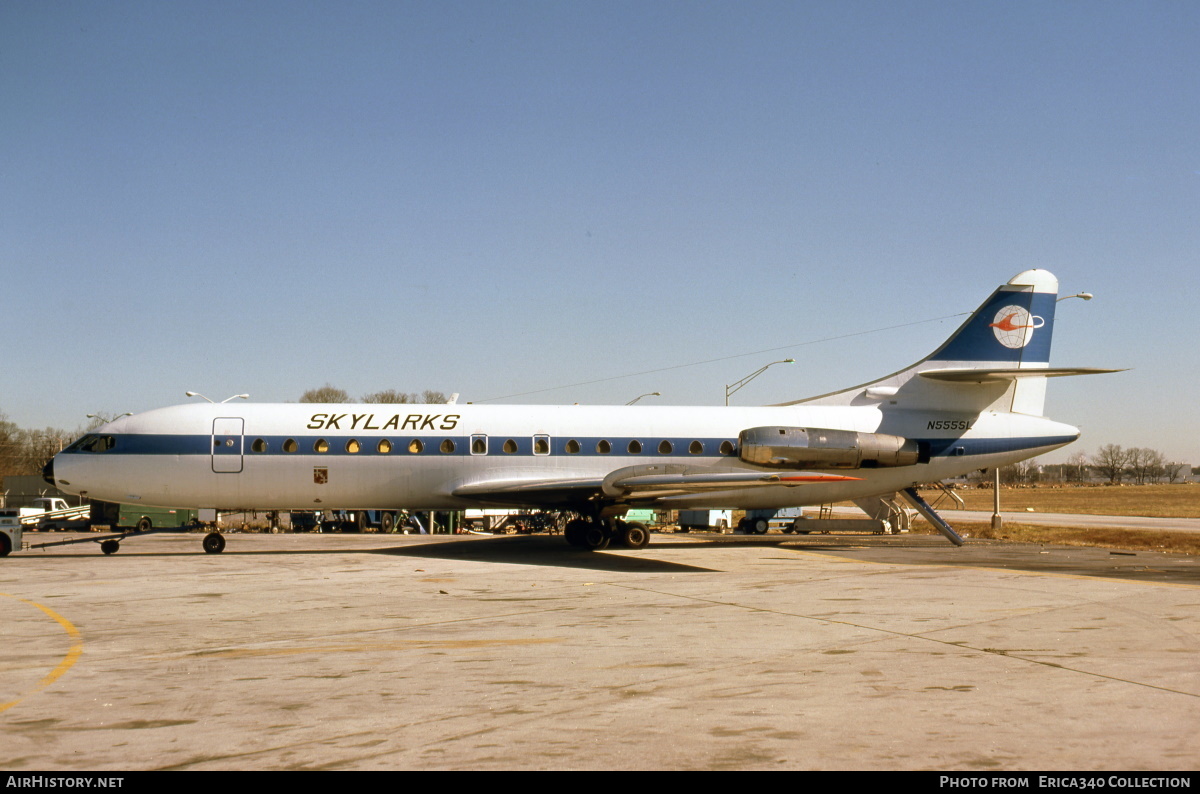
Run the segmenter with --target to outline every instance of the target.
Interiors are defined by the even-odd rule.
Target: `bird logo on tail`
[[[993,328],[994,333],[998,341],[1007,348],[1016,349],[1025,347],[1032,339],[1034,330],[1043,327],[1045,323],[1044,317],[1030,315],[1026,309],[1012,304],[999,310],[989,327]]]

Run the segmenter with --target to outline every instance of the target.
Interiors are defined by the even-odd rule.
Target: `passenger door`
[[[240,418],[214,418],[211,448],[212,448],[212,471],[219,473],[241,473],[243,466],[243,432],[244,420]]]

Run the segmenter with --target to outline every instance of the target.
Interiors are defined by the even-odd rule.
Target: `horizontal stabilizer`
[[[1045,377],[1056,377],[1093,374],[1104,374],[1125,371],[1124,369],[1112,369],[1077,367],[1075,368],[1027,368],[1023,369],[1009,368],[966,368],[925,370],[918,372],[921,377],[940,381],[961,382],[994,383],[1022,378]]]

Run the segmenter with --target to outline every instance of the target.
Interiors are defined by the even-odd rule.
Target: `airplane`
[[[1121,371],[1095,368],[1051,368],[1049,362],[1058,281],[1048,270],[1034,269],[1020,273],[998,288],[937,350],[917,363],[877,380],[821,396],[763,407],[526,405],[238,404],[191,403],[120,417],[74,442],[45,466],[45,479],[70,494],[113,502],[218,510],[410,509],[431,510],[507,507],[572,511],[579,516],[566,526],[566,541],[596,551],[614,543],[637,550],[650,539],[645,525],[622,518],[629,509],[769,509],[854,500],[870,513],[899,494],[958,546],[964,540],[916,494],[915,486],[1040,455],[1076,441],[1079,429],[1043,417],[1047,378]],[[204,550],[219,553],[225,541],[215,532],[205,538]]]

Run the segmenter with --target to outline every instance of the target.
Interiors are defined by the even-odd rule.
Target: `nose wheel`
[[[225,549],[226,542],[223,536],[217,532],[210,532],[204,538],[202,544],[205,552],[211,554],[219,554]]]

